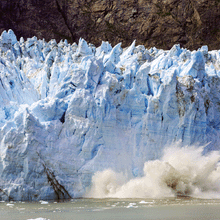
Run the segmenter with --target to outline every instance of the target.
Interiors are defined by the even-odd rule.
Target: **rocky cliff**
[[[155,46],[158,48],[169,49],[176,43],[189,49],[197,49],[203,45],[208,45],[210,49],[218,49],[220,46],[220,0],[124,0],[120,1],[112,0],[47,0],[43,1],[37,0],[15,0],[11,1],[5,0],[0,1],[0,32],[10,28],[14,30],[18,38],[22,36],[25,38],[35,36],[48,40],[53,38],[58,41],[63,38],[67,39],[71,42],[78,42],[79,38],[81,37],[97,46],[101,44],[101,40],[108,41],[114,45],[121,41],[123,47],[131,44],[134,39],[137,39],[137,44],[141,44],[148,48]]]

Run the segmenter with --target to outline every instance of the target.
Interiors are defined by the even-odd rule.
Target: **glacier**
[[[160,158],[165,147],[177,142],[182,146],[204,146],[203,153],[220,150],[219,144],[220,140],[220,50],[208,51],[208,47],[204,46],[193,52],[175,45],[169,50],[163,50],[155,48],[146,49],[143,45],[136,46],[134,41],[128,48],[122,48],[120,43],[112,47],[110,43],[104,41],[98,48],[82,39],[77,43],[70,44],[65,40],[58,43],[54,40],[48,42],[33,37],[26,40],[22,38],[18,40],[13,31],[9,30],[2,33],[0,37],[0,160],[0,200],[27,200],[31,201],[82,197],[91,185],[92,177],[96,172],[111,169],[118,173],[123,172],[128,179],[144,176],[143,166],[145,162]]]

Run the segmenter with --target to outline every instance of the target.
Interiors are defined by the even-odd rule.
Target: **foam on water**
[[[155,198],[179,196],[188,196],[204,198],[220,198],[220,166],[219,162],[220,156],[219,152],[215,151],[205,155],[203,153],[204,147],[200,147],[188,146],[184,147],[172,146],[165,149],[163,156],[160,160],[147,161],[144,165],[143,169],[144,173],[143,177],[136,178],[126,181],[125,176],[121,173],[117,173],[110,169],[95,173],[92,179],[92,186],[86,197],[102,198],[112,197],[115,198]]]

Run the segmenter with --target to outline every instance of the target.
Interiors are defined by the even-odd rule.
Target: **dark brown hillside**
[[[13,29],[18,38],[22,36],[25,38],[35,36],[48,40],[52,38],[59,40],[65,38],[72,42],[77,42],[80,37],[99,46],[102,40],[108,41],[114,45],[119,42],[123,42],[123,46],[128,46],[135,38],[138,44],[143,44],[147,47],[155,46],[159,48],[169,49],[174,44],[178,43],[182,46],[191,49],[196,49],[203,45],[208,45],[210,49],[220,49],[220,0],[122,0],[120,1],[112,0],[26,0],[0,0],[0,32],[9,28]]]

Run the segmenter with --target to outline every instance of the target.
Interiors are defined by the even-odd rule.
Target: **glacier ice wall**
[[[142,45],[136,46],[134,41],[129,48],[122,49],[120,43],[113,47],[106,41],[98,48],[82,39],[78,43],[70,44],[65,40],[58,43],[54,40],[46,42],[35,37],[26,40],[22,38],[18,41],[12,30],[2,32],[0,39],[0,146],[0,199],[26,200],[55,199],[77,197],[82,196],[90,185],[92,176],[95,172],[110,168],[117,172],[123,172],[128,179],[143,175],[144,162],[155,159],[160,158],[164,147],[180,141],[182,145],[206,145],[204,152],[219,150],[220,128],[220,50],[211,51],[205,46],[196,51],[191,51],[182,48],[178,45],[174,45],[171,50],[167,51],[154,48],[146,49]]]

